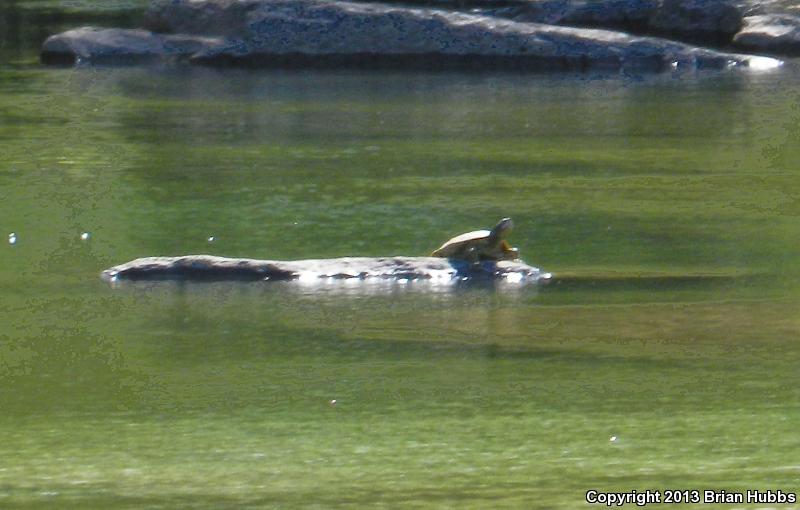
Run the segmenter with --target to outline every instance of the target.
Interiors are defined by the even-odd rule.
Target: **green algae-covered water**
[[[651,77],[621,76],[208,70],[193,68],[41,68],[29,42],[6,50],[0,83],[0,508],[582,508],[587,491],[750,490],[799,491],[800,355],[800,175],[798,75],[791,65],[770,74],[723,73]],[[505,215],[518,225],[511,239],[528,262],[557,274],[550,286],[433,286],[422,283],[366,285],[136,283],[113,288],[98,279],[100,270],[136,257],[195,253],[285,259],[364,255],[424,255],[456,233],[489,226]]]

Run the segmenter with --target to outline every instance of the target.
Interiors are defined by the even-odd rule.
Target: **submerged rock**
[[[752,57],[715,51],[658,38],[634,36],[619,32],[522,22],[481,15],[440,10],[322,0],[156,0],[148,11],[145,24],[154,31],[81,28],[51,37],[44,44],[42,57],[47,63],[79,60],[94,62],[159,57],[180,57],[196,63],[277,66],[367,67],[460,68],[543,70],[629,69],[640,71],[658,71],[674,68],[722,68],[732,65],[746,65]]]
[[[516,281],[536,282],[548,280],[552,275],[519,261],[484,262],[478,267],[459,261],[433,257],[357,257],[287,261],[228,258],[205,255],[191,255],[179,257],[154,257],[142,258],[107,269],[100,274],[103,279],[110,282],[122,280],[187,280],[210,281],[270,281],[343,279],[393,279],[398,280],[435,279],[444,283],[469,279],[510,279]]]

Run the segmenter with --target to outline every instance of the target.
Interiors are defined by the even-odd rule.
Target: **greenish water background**
[[[798,76],[792,64],[777,73],[638,76],[241,71],[186,68],[41,68],[34,60],[42,29],[105,16],[65,2],[10,2],[0,9],[4,23],[16,15],[19,37],[3,39],[0,91],[0,234],[17,233],[17,244],[0,244],[0,505],[4,508],[102,508],[341,507],[574,508],[583,506],[585,490],[669,489],[798,490],[799,308]],[[437,287],[429,285],[130,285],[112,289],[97,278],[102,269],[139,256],[196,253],[285,259],[353,255],[424,255],[451,235],[492,224],[506,214],[516,219],[513,239],[526,260],[560,276],[550,287]],[[105,14],[133,25],[143,2],[119,3]]]

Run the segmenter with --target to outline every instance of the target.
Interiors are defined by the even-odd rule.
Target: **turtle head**
[[[499,239],[505,239],[509,235],[513,228],[513,222],[511,218],[506,217],[500,220],[492,229],[490,235]]]

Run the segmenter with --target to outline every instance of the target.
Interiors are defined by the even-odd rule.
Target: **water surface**
[[[239,71],[190,68],[40,68],[24,45],[0,69],[0,410],[0,506],[6,508],[459,507],[577,508],[588,489],[781,489],[796,492],[800,338],[797,76],[792,66],[771,74],[723,73],[651,77],[499,74]],[[518,225],[511,239],[528,262],[557,274],[551,286],[432,286],[423,282],[366,286],[275,284],[137,284],[112,288],[98,279],[101,269],[141,256],[199,253],[279,259],[426,254],[454,234],[491,225],[507,215]]]

